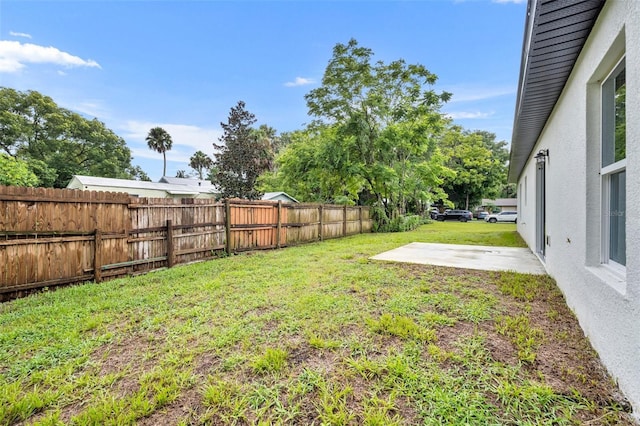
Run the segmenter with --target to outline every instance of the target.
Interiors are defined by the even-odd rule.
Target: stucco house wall
[[[640,107],[640,0],[610,0],[605,3],[577,60],[570,76],[524,168],[518,176],[518,231],[534,252],[536,245],[536,159],[532,156],[541,150],[549,149],[546,166],[546,244],[543,262],[550,276],[554,278],[602,361],[632,404],[637,418],[640,411]],[[600,169],[601,119],[601,84],[622,57],[626,58],[626,220],[626,275],[617,275],[601,262],[603,208],[602,203]]]

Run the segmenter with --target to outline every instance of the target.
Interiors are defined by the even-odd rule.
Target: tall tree
[[[358,202],[365,200],[377,206],[378,219],[383,221],[404,210],[410,204],[408,186],[409,174],[421,181],[424,188],[436,187],[438,182],[428,170],[435,150],[435,139],[447,122],[439,112],[442,103],[450,98],[450,93],[436,93],[430,86],[436,83],[437,77],[420,64],[408,64],[401,59],[386,64],[382,61],[372,62],[373,52],[369,49],[358,45],[357,41],[352,39],[346,44],[337,44],[324,74],[321,86],[313,90],[305,96],[310,114],[327,126],[336,128],[337,138],[333,140],[334,147],[326,153],[335,157],[334,166],[341,168],[339,175],[350,178],[359,177],[364,183],[357,193]],[[417,191],[426,203],[430,191]],[[332,167],[324,163],[322,167]]]
[[[20,92],[13,89],[0,88],[0,150],[27,163],[29,168],[37,177],[41,186],[65,187],[74,174],[80,174],[104,177],[123,178],[131,178],[131,153],[124,140],[118,136],[97,119],[88,120],[78,114],[60,107],[49,97],[34,91]]]
[[[169,133],[161,127],[153,127],[149,132],[146,138],[147,143],[149,148],[159,153],[163,153],[163,176],[167,175],[166,174],[166,151],[171,150],[173,142],[171,137]]]
[[[211,168],[213,164],[213,160],[207,155],[201,151],[197,151],[194,155],[190,157],[190,161],[189,166],[193,169],[197,171],[200,180],[203,180],[203,171]]]
[[[273,152],[269,143],[264,139],[259,137],[251,126],[256,122],[255,116],[245,109],[244,101],[239,101],[236,106],[231,108],[227,123],[221,123],[223,130],[223,135],[219,138],[220,144],[213,144],[216,151],[214,165],[217,169],[216,182],[221,190],[221,195],[226,198],[233,197],[252,199],[259,199],[262,194],[256,187],[256,181],[259,175],[270,169],[273,163]]]
[[[507,155],[502,151],[505,150],[503,142],[495,142],[495,135],[480,131],[472,132],[466,131],[457,126],[453,126],[446,133],[440,142],[440,146],[447,162],[447,166],[456,173],[445,179],[443,188],[456,207],[467,209],[479,203],[483,197],[492,198],[499,194],[506,179],[506,162]]]

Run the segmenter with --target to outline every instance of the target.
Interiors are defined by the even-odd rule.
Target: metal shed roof
[[[154,190],[163,191],[175,195],[196,195],[200,193],[213,193],[212,187],[206,187],[202,188],[194,186],[180,185],[165,183],[161,183],[123,179],[97,177],[80,175],[75,175],[67,187],[73,187],[74,180],[84,186],[95,186],[111,188],[124,188],[146,190]]]
[[[509,171],[509,182],[515,182],[522,171],[570,75],[574,65],[606,0],[529,0],[524,39],[518,92],[513,129]]]
[[[182,178],[163,176],[159,181],[159,183],[166,183],[178,185],[194,186],[201,187],[205,187],[209,188],[213,186],[211,182],[207,180],[201,180],[193,178]]]

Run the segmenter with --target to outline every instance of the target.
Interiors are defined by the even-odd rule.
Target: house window
[[[602,233],[603,237],[602,252],[602,262],[617,268],[623,268],[626,264],[626,121],[625,105],[626,91],[626,75],[625,60],[622,59],[602,84],[602,124],[601,163],[603,216]]]

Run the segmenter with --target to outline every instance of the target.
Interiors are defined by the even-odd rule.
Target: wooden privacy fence
[[[239,200],[235,199],[219,202],[209,199],[157,199],[132,197],[128,194],[60,189],[9,187],[0,186],[0,299],[20,291],[90,280],[100,281],[110,278],[147,272],[151,270],[215,257],[222,253],[234,253],[248,250],[273,249],[305,242],[341,237],[371,231],[372,225],[368,207],[360,207]]]

